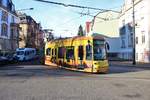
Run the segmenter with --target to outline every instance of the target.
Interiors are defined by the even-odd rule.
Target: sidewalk
[[[150,63],[141,63],[137,62],[135,66],[134,64],[133,66],[132,61],[109,61],[109,64],[113,66],[127,67],[133,67],[146,69],[150,69]]]

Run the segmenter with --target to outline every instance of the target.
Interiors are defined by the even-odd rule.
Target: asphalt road
[[[110,70],[108,74],[92,74],[79,72],[75,72],[57,68],[53,68],[49,66],[39,65],[38,64],[34,65],[23,63],[24,64],[14,65],[10,65],[2,67],[0,67],[0,100],[150,100],[150,70],[147,69],[127,67],[117,66],[110,65]]]

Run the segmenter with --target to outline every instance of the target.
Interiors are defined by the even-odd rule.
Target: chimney
[[[91,22],[86,22],[86,33],[88,34],[90,32],[91,26]]]

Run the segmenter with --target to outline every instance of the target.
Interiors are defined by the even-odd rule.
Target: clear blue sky
[[[63,37],[68,36],[72,36],[77,34],[78,28],[80,24],[84,27],[85,26],[85,22],[89,20],[90,22],[92,19],[92,17],[86,16],[82,16],[81,18],[81,15],[75,12],[88,12],[88,10],[84,9],[73,8],[60,6],[56,5],[43,3],[32,0],[12,0],[15,5],[16,9],[16,10],[33,7],[35,9],[31,11],[21,11],[26,13],[32,16],[36,21],[41,23],[43,28],[53,29],[56,37],[61,35]],[[83,6],[87,6],[99,8],[104,9],[117,9],[121,7],[122,4],[123,6],[123,0],[48,0],[51,1],[60,2],[68,4],[74,4]],[[89,11],[92,15],[96,15],[98,12],[99,11],[90,10]]]

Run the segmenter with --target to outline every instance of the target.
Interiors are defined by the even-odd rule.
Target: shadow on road
[[[38,59],[28,60],[30,61],[25,61],[21,62],[20,60],[20,62],[16,62],[16,65],[44,65],[44,61],[40,59],[36,58]]]
[[[134,72],[143,71],[145,69],[133,68],[129,67],[117,66],[110,66],[109,71],[108,75],[109,74],[116,74],[127,73]]]
[[[85,77],[86,76],[92,76],[96,75],[94,74],[79,72],[71,71],[63,69],[58,68],[55,66],[47,66],[43,65],[37,60],[33,61],[23,62],[20,62],[16,64],[8,65],[4,67],[0,67],[0,77],[6,77],[4,76],[9,77],[58,77],[77,76],[81,77],[81,76]],[[110,72],[106,75],[111,74],[118,74],[125,73],[136,72],[146,70],[144,69],[137,68],[131,67],[125,67],[120,65],[120,66],[111,65],[109,71]],[[97,75],[102,75],[100,74],[95,74]],[[104,73],[103,75],[105,75]]]
[[[23,65],[18,64],[20,65],[14,65],[2,67],[0,67],[0,77],[65,77],[70,76],[68,77],[72,76],[70,77],[79,76],[86,76],[90,73],[75,72],[59,68],[56,68],[56,66],[52,67],[54,66],[37,65],[25,64],[26,65],[22,64]]]
[[[110,62],[110,74],[120,73],[135,72],[146,70],[150,70],[150,63],[137,63],[136,65],[132,65],[132,62],[128,61],[121,62],[117,61],[113,61],[115,62]]]
[[[44,65],[44,61],[38,58],[37,59],[33,59],[28,61],[10,61],[12,62],[6,61],[5,63],[1,64],[0,63],[0,67],[10,66],[13,65],[17,65],[15,66],[20,65]]]

